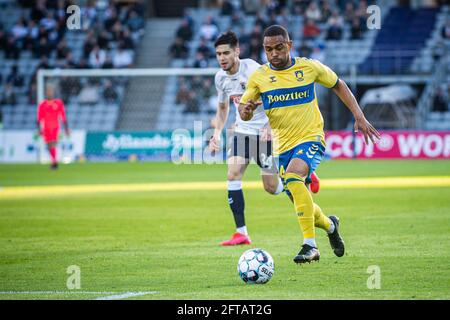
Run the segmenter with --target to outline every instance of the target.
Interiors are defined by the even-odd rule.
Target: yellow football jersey
[[[261,99],[273,132],[273,154],[278,155],[302,143],[312,141],[320,142],[325,146],[322,114],[319,109],[315,89],[315,82],[332,89],[337,83],[338,77],[335,72],[317,60],[297,57],[293,59],[291,67],[283,70],[273,70],[269,63],[262,66],[251,75],[247,83],[247,88],[240,101],[244,104],[251,100],[256,101]]]

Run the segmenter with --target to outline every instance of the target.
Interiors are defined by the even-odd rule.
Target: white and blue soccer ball
[[[255,249],[250,249],[244,252],[240,258],[237,265],[238,273],[241,279],[245,282],[251,284],[264,284],[268,282],[272,277],[274,273],[274,262],[272,257],[267,251],[257,248]]]

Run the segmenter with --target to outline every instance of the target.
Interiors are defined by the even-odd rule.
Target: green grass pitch
[[[208,190],[206,182],[204,190],[99,193],[16,199],[0,197],[0,299],[92,299],[113,294],[142,293],[135,296],[123,296],[139,299],[450,299],[450,187],[354,189],[323,189],[314,198],[327,214],[337,214],[341,219],[341,230],[347,246],[345,256],[339,259],[333,255],[324,232],[319,230],[317,235],[321,258],[320,262],[302,266],[295,265],[291,260],[300,248],[301,234],[292,205],[285,195],[272,196],[259,189],[245,190],[247,226],[253,241],[252,246],[220,247],[219,242],[229,237],[235,228],[227,200],[226,190]],[[185,182],[196,181],[226,181],[225,165],[175,165],[168,163],[82,163],[61,166],[59,171],[53,173],[44,165],[0,165],[0,187],[6,189],[12,186]],[[321,179],[423,176],[450,176],[450,161],[359,161],[326,161],[319,166],[318,173]],[[270,252],[275,262],[275,275],[267,285],[246,285],[237,275],[236,265],[241,253],[251,247],[260,247]],[[81,289],[69,290],[66,285],[68,277],[67,268],[72,265],[80,266]],[[368,289],[369,266],[379,266],[381,279],[380,289]],[[252,164],[243,180],[259,180],[259,168]]]

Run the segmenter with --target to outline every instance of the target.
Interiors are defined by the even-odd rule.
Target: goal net
[[[175,130],[183,129],[188,131],[199,130],[204,131],[212,127],[217,105],[217,94],[214,82],[214,76],[218,69],[211,68],[205,69],[172,68],[168,69],[69,69],[39,70],[37,80],[38,102],[45,98],[45,87],[49,83],[57,87],[57,97],[62,99],[65,104],[69,126],[72,131],[83,130],[90,140],[98,139],[97,143],[86,143],[86,154],[99,159],[109,159],[104,147],[111,149],[129,149],[121,154],[115,150],[113,158],[130,158],[130,148],[141,149],[150,144],[165,144],[160,140],[167,137]],[[154,147],[150,158],[158,160],[158,146]],[[229,114],[228,125],[235,121],[232,109]],[[161,152],[160,160],[166,160],[168,152]],[[61,142],[61,148],[70,148]],[[146,155],[136,154],[141,158]]]

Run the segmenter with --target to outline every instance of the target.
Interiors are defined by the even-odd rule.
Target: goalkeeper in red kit
[[[58,140],[60,125],[61,121],[64,125],[66,135],[69,137],[70,133],[65,112],[64,104],[61,99],[55,99],[55,87],[50,84],[46,86],[46,99],[39,104],[37,112],[37,121],[39,133],[45,141],[51,158],[51,169],[57,169],[58,167],[57,154],[56,147]]]

